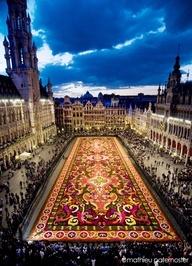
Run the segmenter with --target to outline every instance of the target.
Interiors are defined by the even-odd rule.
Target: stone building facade
[[[192,89],[192,81],[183,82],[181,81],[180,60],[179,56],[177,56],[175,62],[173,69],[169,76],[167,84],[164,88],[159,87],[158,89],[157,102],[155,106],[156,111],[152,112],[150,106],[148,110],[143,111],[137,108],[133,110],[131,108],[128,113],[129,119],[130,124],[137,130],[148,137],[152,142],[168,152],[173,156],[178,157],[185,160],[185,163],[192,159]]]
[[[125,129],[126,125],[126,118],[127,112],[126,108],[119,106],[116,101],[114,105],[108,106],[106,107],[102,101],[98,99],[98,100],[94,105],[89,99],[86,103],[84,100],[83,104],[79,99],[72,103],[69,97],[65,95],[64,99],[64,103],[55,106],[56,124],[60,131],[79,131],[104,130],[121,130]]]
[[[127,123],[133,128],[141,134],[147,137],[149,134],[151,119],[152,113],[153,115],[152,109],[152,105],[150,101],[148,104],[148,108],[146,108],[143,110],[137,107],[133,109],[131,105],[129,108],[127,118]]]
[[[156,114],[153,114],[151,118],[150,139],[175,156],[185,159],[186,164],[192,156],[192,145],[191,141],[192,137],[192,82],[190,81],[184,82],[186,83],[181,82],[180,59],[177,55],[173,69],[169,76],[167,84],[165,88],[160,88],[159,86],[156,107]]]
[[[27,1],[7,0],[8,8],[8,16],[7,20],[8,34],[8,38],[5,37],[3,44],[5,48],[5,57],[7,66],[6,71],[8,76],[0,75],[0,165],[1,169],[5,169],[10,165],[12,160],[21,153],[25,151],[31,151],[41,144],[45,143],[50,138],[56,134],[55,118],[54,111],[54,105],[52,91],[52,86],[50,82],[44,87],[39,79],[38,61],[36,53],[37,48],[33,42],[30,25],[30,17],[27,13]]]

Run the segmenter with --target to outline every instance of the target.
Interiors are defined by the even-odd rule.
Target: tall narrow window
[[[17,29],[20,30],[21,30],[21,21],[20,17],[17,17],[16,24],[17,22]]]
[[[21,46],[19,48],[19,62],[22,66],[24,63],[24,61],[23,50]]]

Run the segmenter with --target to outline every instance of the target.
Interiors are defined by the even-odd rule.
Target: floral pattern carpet
[[[174,241],[179,239],[177,234],[147,187],[118,140],[114,137],[78,137],[69,156],[46,201],[30,234],[29,239],[32,240],[91,241],[120,241],[124,240],[151,241]]]

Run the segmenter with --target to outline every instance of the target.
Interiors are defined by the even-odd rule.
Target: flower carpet
[[[116,137],[78,137],[66,161],[34,225],[29,237],[30,240],[70,241],[121,241],[125,240],[138,241],[173,241],[180,240],[173,227],[166,217],[159,205],[126,153]]]

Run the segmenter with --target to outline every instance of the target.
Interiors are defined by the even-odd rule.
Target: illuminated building
[[[1,151],[0,156],[0,167],[6,169],[19,154],[25,151],[31,151],[39,145],[45,142],[56,133],[53,98],[52,97],[52,86],[49,80],[44,88],[39,79],[38,61],[36,53],[36,47],[32,40],[32,37],[30,25],[30,17],[27,13],[27,1],[7,0],[8,8],[8,16],[7,20],[8,32],[8,40],[6,36],[3,43],[5,48],[5,57],[7,66],[6,71],[8,76],[0,75],[0,147]]]
[[[120,130],[125,129],[126,125],[126,119],[127,111],[125,107],[121,107],[116,100],[114,104],[113,100],[111,106],[105,106],[99,98],[95,104],[94,104],[89,100],[83,104],[80,100],[76,100],[73,104],[69,97],[65,95],[63,104],[56,105],[55,108],[56,120],[56,124],[60,131],[81,131],[86,130],[84,131],[97,130]]]

